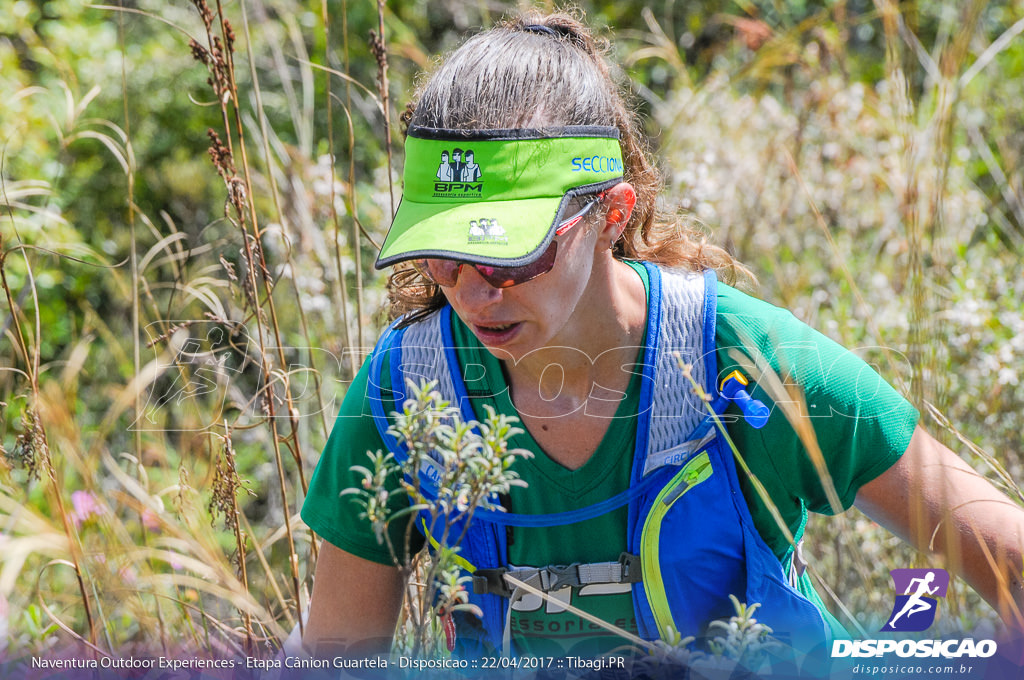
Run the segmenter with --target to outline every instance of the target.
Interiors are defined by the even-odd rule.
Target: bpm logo
[[[457,147],[450,151],[442,150],[440,157],[440,162],[435,173],[434,197],[447,197],[451,196],[462,197],[468,195],[477,196],[481,194],[483,186],[482,180],[483,172],[480,165],[475,162],[474,153],[471,149],[464,150]]]
[[[946,596],[950,578],[944,569],[914,569],[906,568],[890,570],[895,586],[896,596],[891,616],[881,631],[917,632],[923,631],[933,624],[937,610],[938,599]]]

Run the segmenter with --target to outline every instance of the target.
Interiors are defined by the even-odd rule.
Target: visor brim
[[[554,232],[566,213],[570,202],[577,195],[594,194],[621,180],[617,179],[611,182],[576,188],[562,196],[452,204],[416,203],[403,198],[375,265],[379,269],[407,260],[421,258],[455,259],[476,264],[510,267],[528,264],[541,255],[554,236]]]

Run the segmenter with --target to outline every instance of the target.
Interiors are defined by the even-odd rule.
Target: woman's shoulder
[[[718,282],[716,292],[716,334],[720,345],[723,341],[730,345],[753,346],[763,349],[769,346],[783,346],[796,343],[831,343],[835,343],[798,318],[789,310],[770,303],[727,284]]]
[[[719,313],[736,314],[780,314],[792,316],[789,311],[741,290],[731,285],[718,281],[716,291]]]
[[[787,383],[799,385],[810,408],[817,408],[819,414],[868,415],[875,418],[891,415],[899,427],[916,423],[917,414],[912,405],[873,367],[875,347],[847,347],[821,333],[797,318],[793,313],[728,286],[719,284],[717,293],[716,344],[722,370],[727,370],[740,360],[733,355],[736,349],[766,371],[768,367]]]
[[[719,281],[715,284],[716,312],[716,334],[720,347],[723,342],[733,345],[764,347],[797,343],[828,343],[839,349],[837,344],[799,319],[790,311],[742,291],[731,285]],[[650,273],[647,268],[651,264],[643,261],[623,260],[626,264],[633,268],[644,282],[645,287],[650,293]],[[701,273],[682,268],[673,268],[658,264],[657,268],[664,274],[680,273],[686,278],[699,277]]]

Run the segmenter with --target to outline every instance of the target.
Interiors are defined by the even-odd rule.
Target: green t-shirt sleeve
[[[363,477],[350,468],[355,465],[372,467],[367,452],[387,451],[371,415],[367,393],[370,361],[366,361],[349,387],[329,437],[310,481],[308,492],[301,511],[302,520],[318,534],[335,546],[358,557],[382,564],[394,564],[394,559],[386,542],[378,541],[371,523],[362,515],[363,509],[355,495],[341,495],[346,488],[360,489]],[[400,477],[395,474],[388,478],[385,486],[389,490],[388,509],[393,513],[408,507],[408,498],[400,489]],[[388,533],[400,561],[404,560],[408,520],[402,519],[389,524]],[[423,537],[413,528],[409,533],[412,552],[419,550]]]
[[[799,418],[809,419],[842,510],[852,506],[859,488],[889,468],[904,453],[919,419],[917,411],[854,351],[849,351],[796,319],[792,314],[719,283],[716,340],[720,379],[741,365],[728,354],[732,347],[751,357],[760,352],[784,384],[795,386],[804,399]],[[757,375],[749,376],[754,383],[752,394],[772,410],[767,426],[757,431],[738,420],[729,431],[773,499],[789,497],[812,512],[833,514],[825,486],[808,452],[779,403],[769,397]],[[764,503],[747,495],[757,522]],[[790,513],[786,519],[792,530],[801,528],[803,518]]]

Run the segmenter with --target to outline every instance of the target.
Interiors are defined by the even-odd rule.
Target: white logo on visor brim
[[[479,220],[471,220],[468,233],[468,243],[473,244],[488,243],[503,244],[507,244],[508,240],[504,228],[494,219],[484,218]]]

